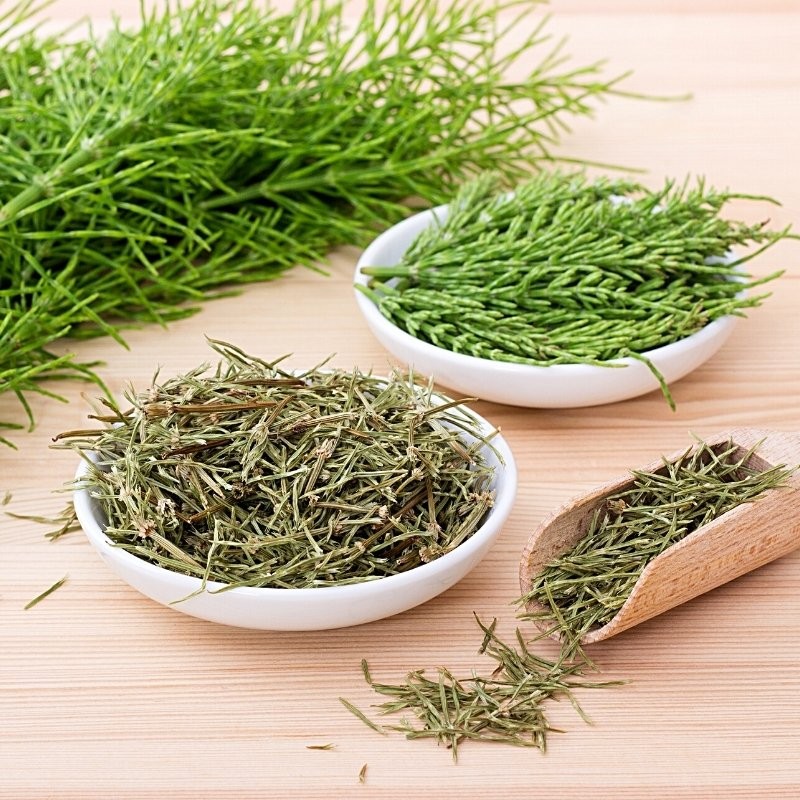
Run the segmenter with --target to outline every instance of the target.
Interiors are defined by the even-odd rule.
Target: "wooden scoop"
[[[786,554],[800,546],[800,471],[790,476],[785,487],[770,490],[754,501],[740,505],[690,534],[664,551],[646,566],[625,603],[610,622],[585,634],[580,643],[588,644],[605,639],[651,618]],[[532,578],[550,562],[569,550],[585,535],[594,512],[608,496],[629,488],[635,479],[629,474],[566,504],[533,532],[521,556],[520,581],[523,595],[528,592]],[[733,442],[741,448],[740,457],[758,444],[748,464],[759,471],[778,465],[797,466],[800,461],[800,435],[772,431],[738,428],[705,440],[711,446]],[[641,470],[655,473],[664,465],[660,459]],[[527,608],[530,613],[545,610],[532,602]],[[672,462],[684,454],[685,448],[667,459]]]

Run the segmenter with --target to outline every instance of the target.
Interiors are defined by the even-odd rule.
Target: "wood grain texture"
[[[689,431],[704,437],[735,426],[800,430],[800,314],[799,244],[786,241],[752,265],[759,274],[786,268],[767,303],[742,321],[716,357],[673,387],[679,410],[673,414],[657,393],[623,403],[590,409],[538,411],[478,403],[475,410],[502,427],[520,467],[519,500],[494,550],[466,579],[440,597],[403,615],[356,628],[312,634],[250,632],[204,623],[148,601],[112,576],[79,533],[50,544],[36,523],[3,516],[0,531],[0,795],[4,798],[385,798],[763,798],[800,796],[800,554],[796,551],[591,649],[604,677],[631,681],[619,689],[583,693],[581,700],[596,724],[586,727],[566,704],[553,705],[553,723],[569,732],[552,736],[548,753],[467,743],[456,767],[447,752],[428,742],[378,736],[344,711],[336,699],[342,694],[366,709],[375,699],[362,681],[358,661],[366,656],[377,680],[398,680],[408,669],[445,665],[462,673],[481,665],[473,610],[513,634],[518,560],[531,530],[564,501],[690,442]],[[610,56],[612,70],[635,69],[629,88],[665,94],[692,91],[692,101],[667,104],[616,98],[599,108],[594,122],[579,120],[561,150],[566,154],[649,169],[643,180],[657,186],[666,175],[702,174],[714,184],[779,197],[784,205],[767,210],[775,227],[800,221],[797,138],[800,121],[800,13],[763,13],[754,1],[748,13],[694,13],[649,13],[646,2],[610,15],[587,3],[552,21],[581,62]],[[192,367],[210,356],[203,336],[226,339],[266,357],[291,352],[291,365],[305,366],[335,352],[334,364],[384,370],[389,360],[358,317],[350,281],[357,251],[345,248],[332,256],[326,276],[300,270],[207,306],[199,315],[168,327],[129,331],[127,351],[110,341],[63,343],[60,349],[107,362],[100,372],[114,391],[147,384],[157,364],[167,374]],[[14,493],[6,510],[21,514],[55,514],[66,500],[58,491],[75,471],[74,457],[47,447],[53,434],[83,425],[88,408],[79,385],[53,386],[71,399],[67,405],[34,397],[38,428],[17,438],[19,451],[0,450],[0,495]],[[59,0],[56,9],[65,19],[105,7],[76,0]],[[28,612],[22,606],[67,572],[69,582]],[[12,398],[0,395],[0,419],[23,418]],[[762,219],[764,207],[742,202],[733,209],[748,219]],[[305,746],[330,742],[337,749],[317,752]],[[357,781],[362,764],[369,764],[366,784]]]
[[[657,14],[670,13],[757,13],[762,14],[791,12],[796,10],[796,0],[605,0],[601,4],[593,0],[530,0],[547,4],[548,10],[558,14],[567,13],[600,13],[604,14],[633,13]],[[76,17],[82,15],[100,16],[112,12],[125,16],[136,16],[139,6],[139,0],[52,0],[48,13],[55,17]],[[272,5],[279,8],[290,8],[293,0],[272,0]],[[165,0],[149,1],[147,7],[164,7]]]

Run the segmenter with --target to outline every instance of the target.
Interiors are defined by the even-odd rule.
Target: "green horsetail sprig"
[[[493,435],[458,401],[450,400],[397,374],[385,379],[354,371],[313,369],[295,375],[222,342],[211,342],[222,358],[214,372],[202,367],[153,385],[143,393],[128,392],[131,407],[124,411],[112,404],[109,414],[93,416],[107,427],[67,432],[57,438],[90,459],[89,473],[79,482],[95,499],[107,517],[106,535],[117,546],[149,562],[171,570],[236,587],[309,588],[363,582],[406,571],[447,554],[474,534],[492,507],[494,468],[483,457]]]
[[[700,181],[692,188],[669,183],[656,192],[631,181],[557,173],[542,173],[508,193],[500,193],[497,178],[487,174],[464,186],[448,208],[446,219],[422,231],[397,265],[363,267],[363,272],[372,277],[369,287],[355,287],[369,296],[388,319],[413,336],[440,347],[475,357],[540,366],[579,364],[613,366],[616,359],[632,357],[647,361],[647,352],[695,333],[710,322],[725,315],[743,315],[744,309],[761,304],[766,294],[745,295],[745,291],[777,277],[779,272],[754,280],[740,268],[752,255],[732,255],[738,249],[757,242],[762,251],[790,233],[769,230],[764,222],[752,225],[723,218],[720,211],[729,200],[746,196],[709,189]]]
[[[634,478],[629,488],[608,497],[592,518],[586,534],[572,549],[549,564],[534,578],[527,593],[518,601],[520,605],[535,604],[541,610],[520,614],[562,636],[566,655],[571,656],[580,651],[580,640],[586,633],[611,621],[626,601],[646,566],[669,547],[718,517],[740,505],[755,500],[768,490],[782,485],[793,470],[782,465],[765,468],[751,464],[754,449],[746,451],[733,442],[713,447],[701,442],[674,461],[665,461],[662,468],[654,472],[631,471]]]
[[[119,339],[122,326],[144,322],[164,323],[194,313],[199,302],[245,282],[271,279],[295,264],[314,266],[337,244],[362,244],[378,229],[406,216],[410,197],[425,203],[443,203],[463,180],[484,170],[500,170],[509,180],[548,160],[569,116],[590,114],[594,100],[615,92],[618,79],[604,79],[600,65],[565,66],[561,46],[548,41],[536,3],[524,0],[487,4],[470,0],[369,0],[352,8],[335,0],[295,0],[288,13],[254,0],[205,0],[143,12],[130,31],[117,19],[106,33],[39,35],[31,22],[39,11],[34,0],[24,0],[0,11],[3,52],[0,95],[0,392],[14,392],[33,423],[27,392],[49,393],[42,380],[66,376],[98,380],[94,363],[81,363],[51,346],[58,338],[111,335]],[[507,79],[510,69],[523,77]]]

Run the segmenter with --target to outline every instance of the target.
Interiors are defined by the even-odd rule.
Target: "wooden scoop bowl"
[[[799,470],[789,477],[784,487],[770,490],[755,501],[740,505],[690,534],[653,559],[645,568],[625,603],[610,622],[585,634],[580,643],[589,644],[606,639],[780,557],[800,546],[800,474]],[[551,561],[569,550],[585,535],[594,512],[608,496],[629,488],[635,479],[629,474],[564,505],[533,532],[522,554],[520,564],[520,583],[523,594],[527,593],[532,579]],[[705,440],[711,446],[733,442],[742,449],[741,456],[758,445],[748,464],[760,471],[776,465],[797,466],[800,462],[800,435],[744,428],[738,428]],[[660,459],[641,470],[654,473],[664,466]],[[545,610],[532,602],[526,609],[530,612]],[[685,448],[666,459],[675,460],[685,452]]]

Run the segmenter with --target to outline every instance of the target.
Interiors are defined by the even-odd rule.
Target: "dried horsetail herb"
[[[645,353],[690,335],[722,315],[743,315],[744,309],[759,305],[767,295],[741,296],[741,292],[778,277],[780,272],[755,280],[739,269],[753,254],[726,260],[732,249],[754,243],[762,245],[760,252],[792,233],[767,230],[765,223],[750,225],[719,216],[727,201],[745,196],[706,188],[700,181],[695,188],[677,187],[670,181],[661,191],[652,191],[632,181],[543,172],[509,193],[498,194],[498,180],[487,174],[464,186],[450,205],[446,220],[421,232],[397,265],[363,267],[363,273],[372,277],[369,286],[356,285],[390,321],[416,338],[455,352],[486,359],[534,365],[585,364],[614,367],[613,359],[630,357],[645,361],[656,375],[670,404],[675,407],[666,384]]]
[[[373,680],[366,661],[362,662],[364,677],[373,690],[389,699],[375,707],[380,715],[389,715],[409,711],[416,719],[416,723],[403,718],[398,724],[379,726],[352,704],[342,701],[350,711],[370,727],[381,733],[392,730],[404,733],[408,739],[434,739],[452,750],[453,759],[457,761],[460,744],[468,740],[480,740],[545,750],[549,732],[561,732],[551,726],[546,715],[546,701],[567,698],[585,722],[590,722],[574,696],[574,689],[603,687],[618,685],[619,681],[591,682],[581,680],[586,664],[576,661],[568,662],[562,657],[552,661],[532,653],[517,629],[517,646],[506,644],[495,633],[496,619],[488,626],[475,617],[484,635],[479,652],[487,654],[497,665],[490,674],[456,678],[448,669],[440,668],[435,678],[429,677],[422,670],[412,671],[401,684],[383,684]]]
[[[523,605],[535,600],[545,609],[540,613],[522,613],[520,618],[537,620],[546,630],[531,641],[557,631],[562,639],[560,655],[554,662],[534,654],[518,629],[516,648],[499,640],[492,626],[480,625],[485,635],[481,652],[487,652],[498,664],[492,675],[458,679],[442,667],[434,680],[419,670],[409,673],[402,684],[381,684],[373,680],[366,662],[361,662],[366,682],[378,693],[391,698],[376,707],[381,714],[411,711],[417,724],[404,720],[398,725],[379,727],[358,709],[347,707],[377,731],[398,730],[410,738],[432,738],[452,748],[455,759],[460,742],[470,739],[541,748],[544,752],[550,728],[544,703],[566,696],[587,722],[573,694],[575,689],[618,685],[624,681],[588,682],[581,680],[587,669],[597,669],[581,648],[579,638],[591,628],[609,621],[621,607],[647,563],[676,541],[741,503],[752,501],[771,488],[779,487],[793,470],[780,466],[760,470],[750,465],[754,449],[746,452],[732,443],[711,447],[702,442],[656,473],[634,472],[634,487],[610,497],[593,520],[586,537],[571,552],[552,563],[535,578],[530,592],[516,602]]]
[[[132,30],[115,18],[106,33],[39,35],[30,18],[48,3],[21,0],[0,9],[3,55],[0,101],[0,392],[14,393],[33,424],[27,393],[50,394],[42,381],[65,376],[98,380],[96,365],[54,352],[50,344],[63,337],[120,336],[121,327],[142,322],[163,323],[190,315],[202,301],[243,283],[271,279],[295,265],[315,266],[337,244],[364,244],[377,230],[407,215],[410,197],[427,204],[443,202],[464,179],[490,168],[512,179],[557,157],[551,153],[569,117],[590,115],[594,100],[616,93],[620,78],[604,78],[600,64],[566,66],[561,46],[549,40],[538,3],[522,0],[486,4],[465,0],[367,0],[358,11],[337,0],[295,0],[288,12],[257,0],[208,0],[143,9]],[[15,422],[0,422],[0,428],[20,428]],[[519,80],[505,77],[519,66]]]
[[[51,594],[63,586],[68,581],[68,575],[66,575],[57,581],[30,601],[24,606],[24,610],[28,610],[39,604],[43,600]]]
[[[712,447],[702,441],[673,462],[665,460],[662,468],[652,473],[633,471],[634,480],[630,488],[610,496],[592,517],[586,534],[572,549],[549,564],[533,579],[529,591],[517,602],[522,605],[534,602],[543,610],[519,615],[561,635],[566,656],[581,654],[580,638],[591,630],[610,622],[625,602],[648,563],[689,534],[741,504],[755,500],[768,490],[781,486],[793,470],[782,465],[762,469],[751,465],[751,457],[757,448],[746,451],[732,442]]]
[[[212,375],[205,366],[153,385],[144,394],[127,393],[132,408],[98,416],[108,427],[60,434],[69,447],[92,455],[96,462],[82,483],[103,508],[108,521],[105,533],[114,544],[155,565],[232,586],[304,588],[356,583],[403,572],[446,554],[474,534],[493,504],[493,469],[482,456],[491,438],[463,406],[396,374],[387,380],[360,373],[317,368],[297,374],[248,355],[228,343],[210,343],[222,358]]]
[[[64,536],[73,531],[80,530],[80,525],[73,505],[70,501],[54,517],[49,517],[38,515],[29,515],[10,512],[5,512],[7,516],[17,519],[25,520],[35,522],[42,525],[55,526],[52,530],[44,534],[47,539],[54,541]]]

